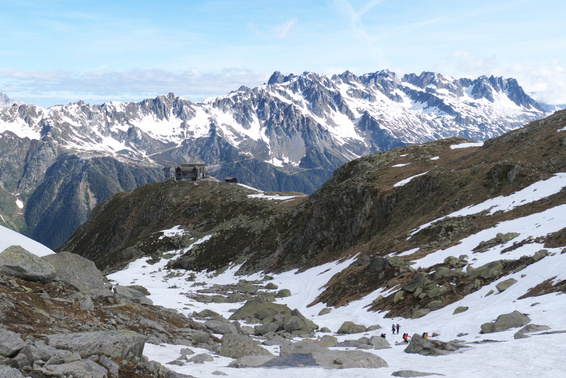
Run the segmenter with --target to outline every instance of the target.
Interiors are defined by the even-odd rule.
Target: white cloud
[[[241,69],[227,69],[217,72],[202,72],[198,70],[187,70],[183,72],[176,72],[158,69],[150,70],[133,70],[121,72],[88,72],[84,73],[62,72],[29,72],[4,69],[0,69],[0,77],[1,91],[14,100],[22,101],[44,107],[82,100],[91,103],[101,103],[107,101],[138,101],[172,92],[193,101],[199,101],[208,97],[212,97],[226,94],[244,85],[251,87],[263,84],[272,72],[257,72]]]
[[[484,57],[476,56],[468,51],[459,51],[452,54],[449,59],[459,72],[467,72],[471,76],[491,75],[508,77],[517,79],[522,88],[537,101],[543,102],[549,104],[566,104],[566,70],[558,61],[540,62],[536,64],[501,63],[497,57],[493,56]]]
[[[276,36],[281,39],[286,38],[293,26],[296,25],[298,21],[296,19],[293,19],[289,20],[284,23],[277,25],[274,30]]]

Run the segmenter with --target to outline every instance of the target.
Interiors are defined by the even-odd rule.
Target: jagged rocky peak
[[[424,88],[430,85],[434,85],[438,88],[443,88],[452,83],[453,79],[450,79],[438,73],[430,72],[426,71],[417,76],[417,75],[413,73],[404,75],[403,80],[404,81],[419,87]]]
[[[360,78],[349,70],[345,70],[342,74],[338,75],[333,75],[331,79],[334,81],[340,81],[347,84],[360,83]]]
[[[268,85],[273,84],[278,84],[282,83],[287,82],[295,78],[295,75],[293,74],[292,73],[286,76],[281,73],[282,72],[276,71],[275,71],[269,79],[268,81]]]
[[[8,96],[3,93],[0,93],[0,107],[11,105],[12,101]]]
[[[495,102],[495,95],[494,91],[505,95],[512,101],[519,106],[523,106],[527,108],[533,108],[541,111],[545,110],[543,106],[535,101],[527,95],[519,84],[516,79],[510,78],[496,77],[492,75],[488,77],[484,75],[473,81],[473,88],[471,93],[474,99],[484,98],[491,102]]]

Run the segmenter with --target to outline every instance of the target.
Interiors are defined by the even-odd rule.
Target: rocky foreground
[[[319,367],[329,369],[360,368],[375,369],[389,365],[373,351],[393,347],[386,338],[377,336],[367,337],[358,334],[381,329],[380,325],[366,326],[346,321],[334,335],[329,329],[319,327],[296,310],[273,302],[275,298],[289,295],[288,290],[279,288],[270,281],[269,275],[260,281],[244,281],[195,291],[193,299],[202,303],[225,302],[244,305],[236,309],[228,319],[210,310],[195,312],[189,318],[173,310],[153,305],[142,286],[112,286],[92,262],[77,255],[66,252],[39,257],[17,245],[0,252],[0,316],[3,326],[0,330],[0,377],[185,377],[143,356],[145,343],[183,345],[178,359],[169,362],[170,367],[204,363],[220,356],[234,359],[230,366],[237,368],[272,367]],[[471,346],[456,340],[445,342],[432,335],[432,339],[424,339],[415,333],[404,351],[429,356],[443,355]],[[527,333],[544,331],[548,327],[529,324],[530,318],[516,311],[501,316],[495,321],[481,326],[483,334],[527,325],[516,334],[516,338],[527,337]],[[434,373],[403,370],[392,375],[405,377],[429,375]],[[338,335],[352,335],[351,339],[338,341]],[[204,350],[208,353],[196,353],[191,348]],[[269,351],[278,350],[278,355]]]

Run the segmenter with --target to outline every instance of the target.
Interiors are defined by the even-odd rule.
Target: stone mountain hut
[[[195,181],[199,179],[203,178],[207,176],[206,168],[204,163],[193,163],[189,164],[180,164],[175,170],[175,181],[188,181],[190,180]]]

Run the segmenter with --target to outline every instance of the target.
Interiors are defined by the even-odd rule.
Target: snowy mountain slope
[[[417,333],[428,332],[441,340],[459,340],[470,348],[448,356],[426,357],[404,353],[405,345],[395,345],[389,350],[371,351],[388,361],[389,368],[333,371],[332,376],[345,377],[349,376],[370,377],[378,373],[385,376],[400,370],[413,370],[442,374],[449,377],[473,376],[478,377],[521,377],[525,376],[546,377],[561,375],[566,367],[563,355],[566,351],[562,337],[566,329],[566,321],[562,313],[566,305],[565,291],[524,297],[543,282],[566,283],[566,254],[563,245],[546,249],[548,254],[540,260],[519,271],[508,274],[455,302],[417,319],[389,318],[387,311],[374,312],[367,310],[379,295],[386,295],[389,289],[383,288],[345,306],[333,308],[329,314],[319,315],[325,306],[321,303],[310,306],[333,277],[352,263],[355,259],[329,263],[301,272],[295,270],[273,275],[269,281],[292,292],[290,297],[276,299],[278,303],[286,304],[298,310],[321,327],[327,327],[335,333],[345,320],[368,326],[379,324],[384,329],[363,333],[364,336],[380,335],[384,330],[391,341],[400,341],[400,336],[392,337],[388,328],[390,324],[400,323],[402,332]],[[167,269],[167,260],[185,252],[173,249],[167,259],[148,264],[145,257],[131,264],[127,268],[108,277],[121,285],[135,284],[147,287],[155,303],[177,310],[188,315],[205,309],[212,310],[228,318],[237,304],[202,303],[191,298],[196,291],[245,280],[252,281],[264,278],[262,273],[249,276],[235,275],[237,267],[221,274],[172,270]],[[214,361],[203,365],[169,366],[180,373],[213,376],[214,372],[220,371],[232,376],[251,377],[268,375],[278,377],[304,374],[303,368],[270,369],[266,368],[235,369],[228,366],[232,359],[215,356]],[[517,238],[525,239],[566,229],[565,205],[560,205],[548,210],[515,220],[514,230],[526,230]],[[480,334],[480,325],[515,310],[529,315],[532,324],[547,325],[551,330],[534,334],[527,339],[514,339],[517,328],[487,335]],[[417,266],[430,265],[447,257],[467,254],[479,241],[501,233],[509,232],[509,222],[503,222],[488,230],[491,235],[481,235],[484,231],[468,237],[478,239],[470,244],[464,241],[456,246],[413,260]],[[167,345],[157,346],[146,345],[145,355],[166,364],[179,356],[180,346]],[[502,246],[495,246],[484,252],[470,254],[470,266],[480,266],[500,259]],[[509,202],[537,201],[544,197],[533,191],[522,190],[506,197]],[[505,254],[506,259],[535,254],[545,246],[536,244]],[[563,191],[566,185],[561,174],[542,184],[552,193]],[[511,278],[517,280],[516,284],[501,292],[496,288],[497,284]],[[309,376],[326,376],[331,372],[308,367]],[[336,335],[340,340],[355,339],[355,335]],[[455,314],[455,309],[461,306],[468,307],[467,311]],[[493,208],[489,200],[476,208]],[[197,289],[191,282],[202,282]],[[189,275],[195,276],[187,283]]]
[[[31,252],[37,256],[43,256],[54,253],[52,250],[41,244],[10,229],[0,226],[0,252],[9,247],[13,245],[18,245]]]

